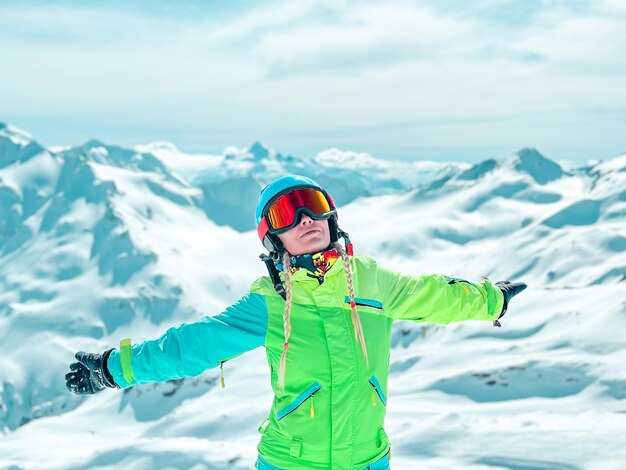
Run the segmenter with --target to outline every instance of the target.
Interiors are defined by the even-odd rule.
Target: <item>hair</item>
[[[361,348],[367,365],[369,368],[369,363],[363,330],[356,307],[353,283],[352,273],[350,265],[350,260],[349,256],[345,251],[339,242],[333,242],[333,245],[341,255],[344,265],[349,295],[353,326],[354,324],[355,336],[361,344]]]
[[[285,340],[280,361],[278,384],[279,389],[284,393],[284,388],[286,365],[286,356],[289,343],[288,342],[291,331],[290,324],[290,316],[292,304],[291,258],[287,250],[284,250],[282,257],[283,270],[285,279],[285,309],[283,314],[284,330],[284,336]],[[362,326],[359,318],[354,299],[354,291],[352,274],[349,256],[339,242],[333,242],[332,244],[341,256],[344,265],[350,302],[352,322],[354,326],[355,336],[361,344],[361,349],[367,365],[369,368],[369,363],[366,345]]]
[[[280,361],[278,385],[279,389],[284,393],[284,383],[286,364],[286,357],[288,345],[288,342],[291,330],[290,325],[290,317],[292,302],[292,291],[290,261],[291,259],[289,254],[285,248],[282,258],[283,271],[285,276],[285,308],[283,315],[284,329],[284,336],[285,340]]]

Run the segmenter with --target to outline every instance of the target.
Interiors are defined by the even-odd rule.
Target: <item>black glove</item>
[[[75,358],[79,361],[71,364],[70,367],[71,372],[65,375],[66,383],[68,390],[79,395],[84,394],[94,394],[106,388],[121,388],[115,382],[106,365],[109,355],[115,348],[111,348],[102,354],[88,353],[80,351],[75,354]]]
[[[498,319],[493,322],[493,325],[497,327],[501,327],[499,320],[506,312],[508,308],[508,304],[511,298],[523,291],[528,286],[522,282],[518,282],[512,283],[508,281],[499,281],[494,284],[502,291],[504,298],[504,302],[502,311],[499,316]]]

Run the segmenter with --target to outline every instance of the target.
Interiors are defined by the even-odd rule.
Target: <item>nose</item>
[[[313,219],[311,217],[306,214],[302,214],[301,218],[299,223],[307,222],[311,221],[312,223]]]

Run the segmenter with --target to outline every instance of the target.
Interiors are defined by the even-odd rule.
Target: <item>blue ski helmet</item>
[[[343,234],[339,228],[337,222],[338,217],[335,204],[329,194],[317,183],[313,180],[307,177],[299,175],[287,175],[277,179],[263,188],[260,194],[256,209],[255,217],[257,228],[257,232],[265,248],[271,253],[277,256],[281,255],[284,248],[282,243],[276,234],[270,232],[265,211],[276,200],[284,194],[296,189],[313,188],[319,190],[325,195],[331,210],[330,216],[323,217],[328,219],[331,239],[331,243],[337,241],[339,237]],[[300,219],[302,212],[307,213],[313,217],[318,219],[304,207],[296,213],[296,220]]]

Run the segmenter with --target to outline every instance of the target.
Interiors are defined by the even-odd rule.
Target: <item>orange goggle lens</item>
[[[332,210],[332,209],[326,197],[321,191],[315,189],[305,188],[291,191],[281,196],[271,205],[267,211],[267,219],[272,230],[280,230],[288,227],[293,224],[297,210],[304,207],[310,210],[314,215],[323,216]]]

